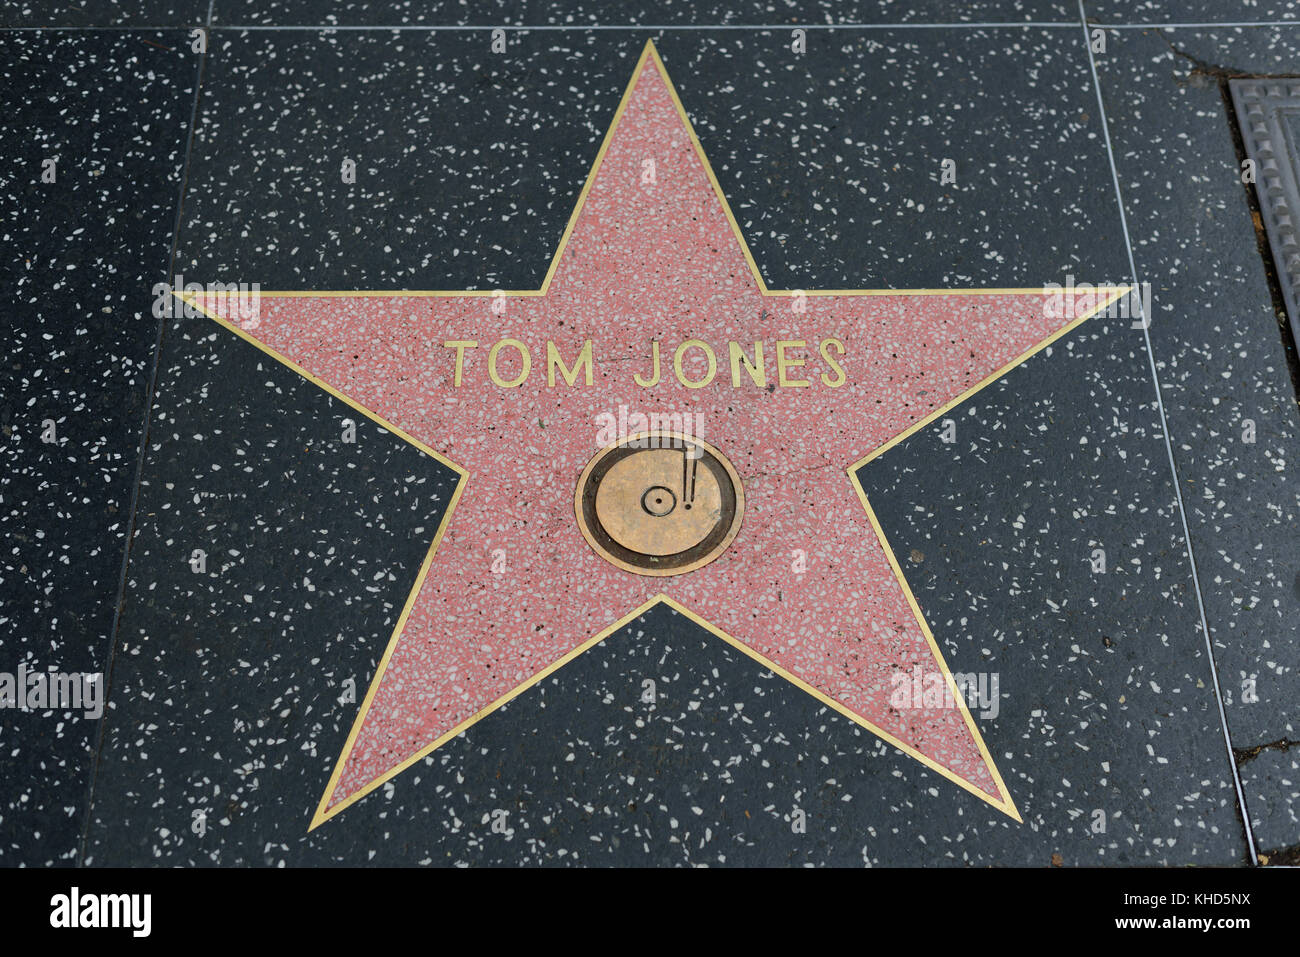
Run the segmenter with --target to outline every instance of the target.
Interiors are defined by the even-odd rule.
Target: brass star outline
[[[1097,298],[1090,309],[852,464],[846,470],[906,599],[999,792],[997,799],[757,652],[662,592],[657,594],[338,803],[329,807],[345,764],[360,731],[470,474],[464,468],[266,345],[223,316],[224,309],[210,310],[195,293],[176,293],[180,299],[367,418],[455,472],[458,480],[323,794],[307,830],[315,829],[620,629],[661,602],[858,725],[1020,823],[1022,819],[919,606],[857,474],[859,469],[960,405],[1127,294],[1131,286],[1097,286]],[[871,296],[1044,295],[1044,288],[892,289],[771,289],[765,282],[677,92],[652,40],[647,41],[635,66],[539,289],[525,290],[345,290],[261,291],[259,296],[293,298],[492,297],[545,297],[647,58],[658,71],[762,296]]]

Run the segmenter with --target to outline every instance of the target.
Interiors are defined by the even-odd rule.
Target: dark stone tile
[[[1258,754],[1240,762],[1243,785],[1248,791],[1251,817],[1259,852],[1266,858],[1276,851],[1300,848],[1300,751],[1293,745],[1286,750],[1276,747],[1261,749]]]
[[[875,23],[944,23],[1058,21],[1078,21],[1078,10],[1067,0],[925,0],[903,4],[885,0],[857,4],[838,0],[746,0],[742,2],[688,2],[684,0],[624,0],[557,5],[529,3],[525,0],[494,0],[490,2],[419,2],[407,0],[374,3],[352,0],[325,5],[316,0],[214,0],[214,23],[241,25],[467,25],[476,26],[545,25],[568,26],[597,25],[703,25]]]
[[[1250,4],[1224,3],[1219,0],[1103,0],[1085,0],[1086,13],[1089,19],[1099,23],[1155,23],[1209,23],[1277,21],[1300,21],[1300,12],[1291,0],[1251,0]]]
[[[1098,62],[1139,275],[1153,284],[1154,315],[1151,332],[1216,658],[1220,668],[1233,746],[1243,749],[1297,734],[1295,706],[1300,699],[1300,604],[1299,485],[1294,464],[1300,457],[1300,413],[1287,351],[1286,317],[1271,293],[1252,215],[1250,187],[1241,182],[1234,127],[1220,83],[1225,75],[1292,73],[1300,59],[1300,33],[1290,29],[1252,28],[1214,31],[1112,31],[1110,53]],[[1247,804],[1275,805],[1279,796],[1247,792]]]
[[[0,27],[150,27],[199,26],[207,21],[210,0],[58,0],[14,0],[0,8]]]
[[[178,268],[200,282],[218,277],[261,282],[263,289],[492,288],[511,280],[534,289],[540,284],[641,47],[602,33],[559,40],[502,64],[469,50],[459,34],[334,33],[222,33],[214,34],[196,143]],[[357,163],[357,183],[343,184],[341,170],[345,157]]]
[[[1037,287],[1070,274],[1096,282],[1121,280],[1127,271],[1121,232],[1105,197],[1111,177],[1080,30],[957,30],[828,33],[802,60],[789,56],[773,37],[721,34],[710,38],[672,33],[657,42],[765,278],[774,288],[902,288]],[[940,185],[940,164],[946,157],[956,162],[957,185]]]
[[[198,62],[173,34],[48,33],[0,33],[0,78],[7,92],[0,122],[0,238],[0,282],[7,291],[0,366],[0,539],[0,672],[14,674],[21,663],[34,670],[91,673],[105,670],[121,578],[127,525],[159,320],[152,317],[153,284],[166,279]],[[83,711],[4,711],[0,724],[4,769],[0,777],[0,864],[69,862],[77,851],[99,722]],[[54,183],[42,182],[43,160],[56,158]],[[54,422],[54,443],[41,441],[49,419]]]
[[[265,289],[396,288],[535,288],[541,282],[645,37],[614,31],[586,35],[523,33],[508,56],[494,57],[470,33],[218,33],[212,47],[179,263],[187,277],[259,281]],[[782,39],[760,34],[669,33],[658,45],[764,274],[775,288],[1034,286],[1072,274],[1096,281],[1121,279],[1128,268],[1108,193],[1110,176],[1079,32],[938,30],[818,34],[807,57],[793,57]],[[958,188],[938,184],[944,157],[958,161]],[[358,162],[357,183],[343,184],[340,166],[346,157]]]

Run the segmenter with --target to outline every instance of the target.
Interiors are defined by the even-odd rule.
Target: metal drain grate
[[[1255,161],[1255,186],[1289,318],[1292,334],[1300,346],[1300,80],[1276,80],[1234,79],[1229,83],[1248,158]]]

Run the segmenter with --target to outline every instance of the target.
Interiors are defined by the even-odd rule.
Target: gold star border
[[[309,823],[309,832],[337,815],[661,602],[845,717],[1018,822],[1024,822],[969,711],[857,475],[858,469],[952,410],[1128,293],[1132,286],[1098,286],[1098,304],[952,400],[846,468],[896,578],[999,791],[998,800],[749,647],[662,592],[636,608],[334,806],[329,805],[347,759],[355,743],[470,474],[465,469],[245,332],[237,325],[208,309],[196,294],[176,294],[183,301],[358,412],[457,473],[457,483],[324,792]],[[511,297],[546,296],[599,169],[648,58],[658,70],[760,291],[765,297],[818,296],[864,296],[1045,295],[1044,288],[886,289],[773,290],[765,282],[677,92],[652,40],[646,41],[539,289],[527,290],[304,290],[259,292],[263,298],[349,298],[488,297],[499,294]]]

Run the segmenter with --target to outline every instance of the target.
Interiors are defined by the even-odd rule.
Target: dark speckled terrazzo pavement
[[[485,48],[456,33],[294,33],[218,33],[197,134],[194,175],[212,187],[191,197],[178,266],[189,276],[216,275],[277,289],[404,288],[408,289],[527,288],[539,285],[641,45],[624,33],[522,33],[512,37],[510,65],[501,71]],[[1041,286],[1043,275],[1122,280],[1126,267],[1087,63],[1080,61],[1077,32],[1028,28],[1011,31],[884,31],[816,34],[807,64],[779,54],[785,41],[767,32],[667,34],[656,39],[765,276],[774,288]],[[961,187],[941,186],[934,171],[944,157],[961,158]],[[346,188],[333,173],[345,157],[357,161],[365,182]],[[377,102],[368,90],[383,75],[405,95]],[[478,123],[442,121],[471,104]],[[922,82],[937,61],[947,66],[942,83]],[[1033,226],[1009,231],[994,211]],[[309,221],[322,231],[318,242],[301,241]],[[1029,75],[1019,67],[1026,56],[1042,65]],[[302,72],[287,82],[281,75],[287,62]],[[299,197],[293,208],[279,209],[288,191]],[[467,154],[482,158],[475,167],[456,161]]]
[[[1282,747],[1299,737],[1300,660],[1293,650],[1300,646],[1300,418],[1296,410],[1295,347],[1274,304],[1252,221],[1239,213],[1253,199],[1240,179],[1240,162],[1220,83],[1229,75],[1300,74],[1295,32],[1253,28],[1228,30],[1112,31],[1111,57],[1099,63],[1138,272],[1155,286],[1151,335],[1181,479],[1207,617],[1221,674],[1233,746],[1239,756],[1261,746]],[[1259,831],[1260,850],[1292,846],[1300,833],[1279,806],[1295,808],[1284,795],[1296,785],[1272,753],[1242,774],[1247,803]],[[1194,199],[1161,189],[1170,181],[1195,183]],[[1245,442],[1247,422],[1256,423],[1255,442]]]
[[[1300,27],[1290,4],[1084,4],[1107,46],[1090,59],[1077,2],[684,4],[330,3],[300,0],[48,5],[27,0],[0,11],[0,199],[8,307],[0,388],[5,466],[0,481],[0,673],[22,663],[105,675],[109,697],[102,722],[77,713],[0,711],[0,865],[179,865],[1242,866],[1293,859],[1300,845],[1300,485],[1300,374],[1240,163],[1226,77],[1300,75]],[[955,443],[929,425],[856,471],[951,670],[997,678],[997,706],[973,718],[1024,819],[1018,822],[884,742],[665,604],[655,606],[317,828],[308,827],[457,484],[454,472],[206,317],[154,318],[152,286],[162,278],[257,282],[266,290],[538,288],[646,39],[654,39],[762,274],[772,288],[927,289],[1037,287],[1048,281],[1152,282],[1150,339],[1125,319],[1093,317],[950,412]],[[806,55],[790,54],[790,29],[809,25]],[[57,183],[40,182],[40,160],[59,156]],[[211,26],[206,53],[191,50],[194,25]],[[489,51],[495,25],[509,26],[504,55]],[[957,184],[940,183],[942,159],[957,160]],[[56,420],[59,445],[39,441],[44,419]],[[357,161],[357,183],[340,182],[342,160]]]
[[[160,326],[150,312],[152,285],[167,278],[198,63],[177,51],[174,37],[158,33],[49,34],[0,32],[0,85],[6,91],[0,125],[1,282],[6,290],[0,368],[0,537],[4,542],[0,566],[0,670],[13,675],[18,666],[93,674],[107,669],[149,384]],[[89,778],[98,746],[99,723],[81,711],[5,711],[0,716],[0,862],[70,863],[80,848]],[[54,182],[42,182],[43,162],[54,159]]]
[[[726,25],[879,23],[1020,22],[1065,20],[1077,15],[1067,0],[928,0],[902,5],[883,0],[849,4],[833,0],[781,0],[775,3],[759,0],[688,2],[684,0],[587,0],[559,5],[529,3],[525,0],[490,0],[484,3],[464,2],[423,3],[410,0],[378,4],[350,0],[330,4],[327,11],[308,0],[214,0],[214,22],[235,25],[463,25],[478,26],[519,25],[529,26],[620,25]]]

